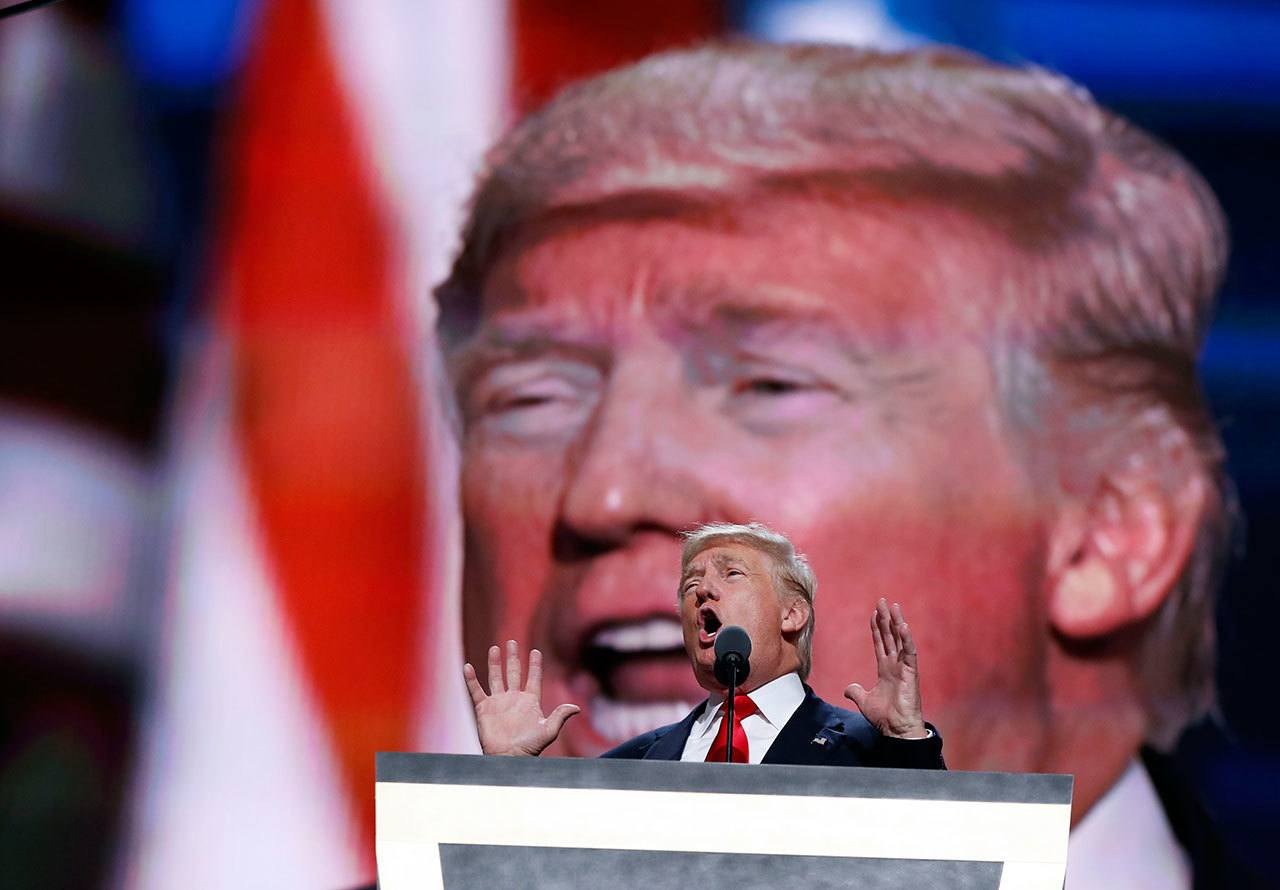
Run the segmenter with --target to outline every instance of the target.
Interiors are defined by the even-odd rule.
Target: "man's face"
[[[464,615],[467,656],[480,664],[490,643],[511,638],[545,652],[544,705],[577,702],[586,713],[570,722],[551,753],[592,756],[637,733],[681,718],[704,694],[689,669],[676,602],[682,531],[709,521],[760,521],[786,534],[808,558],[819,579],[812,685],[831,700],[850,682],[875,683],[868,621],[879,596],[902,602],[919,646],[926,718],[945,728],[950,761],[963,768],[1030,768],[1043,741],[1046,625],[1038,594],[1043,570],[1042,516],[1003,432],[976,307],[955,297],[954,278],[984,275],[969,254],[911,236],[890,215],[864,216],[817,202],[779,199],[757,204],[730,225],[713,228],[680,219],[609,220],[536,233],[506,253],[487,276],[480,331],[454,358],[465,425],[461,487],[466,528]]]
[[[721,628],[735,625],[744,628],[752,642],[751,672],[741,689],[746,692],[798,667],[794,649],[784,638],[785,623],[792,612],[795,595],[780,597],[774,586],[772,557],[744,544],[727,543],[703,549],[691,559],[680,580],[679,609],[684,645],[699,685],[710,691],[724,693],[714,674],[716,636]]]

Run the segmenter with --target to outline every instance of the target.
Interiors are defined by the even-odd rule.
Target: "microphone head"
[[[739,685],[747,679],[750,671],[749,657],[752,650],[752,643],[746,631],[741,626],[727,626],[721,628],[716,635],[714,650],[716,656],[714,671],[717,681],[726,686],[732,684]]]

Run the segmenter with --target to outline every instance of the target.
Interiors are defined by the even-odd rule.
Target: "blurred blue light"
[[[243,59],[259,0],[125,0],[122,5],[122,23],[126,44],[135,69],[145,81],[179,89],[197,89],[215,87],[236,70]]]
[[[1211,327],[1201,357],[1201,365],[1207,378],[1240,387],[1266,389],[1280,397],[1280,329],[1273,324],[1247,328],[1240,322],[1222,320]]]
[[[1112,101],[1170,101],[1189,104],[1218,103],[1252,107],[1280,104],[1280,4],[1248,0],[1010,0],[738,0],[733,5],[737,27],[763,39],[783,39],[788,36],[784,25],[803,11],[810,39],[843,39],[839,24],[857,13],[883,15],[904,34],[954,44],[1009,61],[1029,61],[1052,68],[1086,84],[1094,92]],[[827,34],[818,33],[824,21],[831,23]]]
[[[1019,56],[1048,65],[1086,83],[1095,91],[1131,99],[1170,99],[1188,102],[1274,103],[1280,101],[1280,5],[1254,3],[1162,2],[1099,2],[1088,0],[1024,0],[1000,4],[999,19],[1007,47]]]

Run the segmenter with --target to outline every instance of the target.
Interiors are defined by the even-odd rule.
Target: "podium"
[[[933,888],[951,890],[1061,890],[1064,882],[1072,787],[1071,776],[829,767],[386,753],[377,755],[376,852],[381,890],[487,890],[498,888],[641,890],[685,886],[746,888]]]

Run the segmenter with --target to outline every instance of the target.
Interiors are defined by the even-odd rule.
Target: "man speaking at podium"
[[[607,752],[602,756],[633,759],[869,766],[944,769],[941,737],[922,717],[916,646],[900,606],[880,599],[869,623],[878,678],[870,690],[855,682],[844,690],[863,716],[827,704],[803,683],[811,668],[816,577],[788,538],[761,525],[707,524],[685,536],[677,600],[684,643],[697,681],[710,695],[680,722],[652,730]],[[488,694],[470,663],[463,667],[483,752],[495,755],[537,755],[554,742],[566,721],[580,710],[575,704],[561,704],[544,717],[541,700],[541,652],[532,649],[524,683],[518,644],[508,640],[503,667],[503,653],[496,644],[488,650]],[[730,626],[745,631],[749,667],[734,699],[732,725],[725,718],[727,687],[716,669],[718,636]]]

